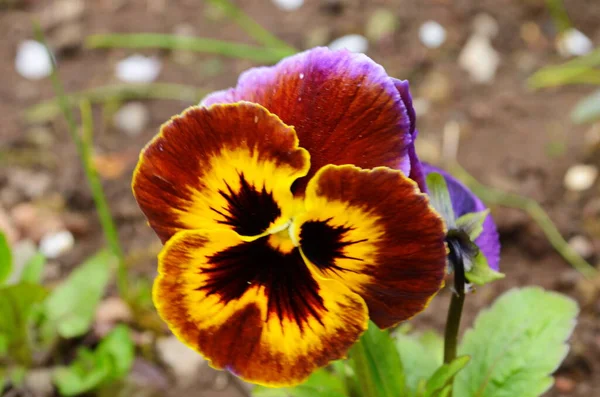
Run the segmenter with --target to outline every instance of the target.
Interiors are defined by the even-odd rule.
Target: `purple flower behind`
[[[421,167],[425,176],[432,172],[436,172],[442,175],[445,179],[451,200],[455,217],[458,218],[468,213],[484,211],[487,208],[482,201],[463,184],[445,171],[426,163],[421,163]],[[491,269],[499,271],[500,247],[499,236],[494,222],[491,215],[488,215],[483,224],[483,230],[479,237],[474,241],[486,258]]]

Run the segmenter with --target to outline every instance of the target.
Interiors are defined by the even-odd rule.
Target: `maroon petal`
[[[217,103],[234,102],[244,100],[261,104],[287,124],[294,127],[302,147],[308,150],[311,156],[311,168],[307,176],[298,181],[294,191],[298,194],[303,194],[307,181],[325,164],[352,164],[364,168],[386,166],[403,171],[407,176],[410,172],[409,150],[412,144],[411,127],[415,112],[407,108],[408,102],[382,67],[363,54],[356,54],[345,51],[332,51],[326,48],[316,48],[285,59],[273,67],[263,67],[251,69],[242,74],[235,88],[214,93],[205,98],[201,104],[207,106]]]

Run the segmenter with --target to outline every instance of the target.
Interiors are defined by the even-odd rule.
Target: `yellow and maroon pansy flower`
[[[369,318],[384,329],[419,313],[443,284],[446,257],[444,224],[415,182],[406,176],[410,174],[412,133],[405,102],[384,70],[366,57],[320,49],[292,57],[272,68],[258,69],[242,78],[238,88],[209,97],[201,106],[193,107],[163,125],[161,131],[142,152],[133,180],[133,193],[151,225],[164,243],[152,296],[159,313],[177,337],[211,361],[212,367],[229,370],[248,381],[271,386],[295,385],[307,378],[313,370],[345,355],[366,328]],[[293,65],[298,67],[290,81]],[[243,98],[236,96],[247,87]]]

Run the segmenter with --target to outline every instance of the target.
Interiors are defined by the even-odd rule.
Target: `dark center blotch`
[[[287,319],[295,321],[303,329],[311,316],[320,322],[322,312],[326,310],[324,306],[323,300],[319,294],[319,287],[303,260],[297,248],[288,253],[284,253],[275,249],[268,244],[268,237],[264,237],[255,241],[238,245],[227,249],[208,258],[211,267],[201,270],[208,278],[204,285],[198,288],[208,295],[218,295],[223,303],[240,298],[251,288],[257,285],[264,287],[268,302],[268,313],[277,315],[280,320]]]
[[[300,237],[300,246],[306,257],[315,265],[323,270],[340,270],[349,271],[336,264],[336,260],[341,258],[361,261],[361,259],[348,256],[344,253],[346,247],[355,244],[366,241],[366,239],[352,241],[347,239],[347,233],[351,231],[352,227],[340,226],[333,226],[328,223],[332,218],[322,221],[310,221],[306,222],[301,226]]]
[[[240,183],[240,187],[237,193],[225,181],[226,190],[219,190],[219,194],[227,201],[227,208],[218,209],[212,208],[210,209],[223,217],[218,223],[231,226],[238,234],[245,236],[255,236],[264,233],[272,223],[281,215],[281,211],[274,198],[272,192],[268,192],[264,186],[259,190],[253,185],[248,182],[242,172],[239,173]]]

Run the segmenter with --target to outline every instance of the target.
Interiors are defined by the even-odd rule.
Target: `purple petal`
[[[422,192],[427,192],[424,174],[415,149],[414,143],[418,135],[418,131],[416,129],[416,114],[413,106],[412,97],[410,93],[409,82],[406,80],[392,79],[396,88],[400,94],[406,108],[410,123],[410,133],[412,140],[408,150],[408,154],[410,163],[410,171],[409,178],[410,178],[417,182],[419,187]]]
[[[402,85],[398,88],[382,67],[363,54],[355,54],[345,50],[333,51],[326,48],[316,48],[284,59],[275,66],[254,68],[242,73],[235,88],[211,94],[200,103],[205,106],[217,103],[230,103],[244,100],[261,104],[287,124],[295,127],[301,146],[309,151],[311,156],[311,171],[296,187],[298,192],[303,192],[306,183],[318,169],[327,164],[353,164],[362,168],[385,166],[399,169],[409,176],[411,164],[409,153],[412,143],[414,116],[408,92]]]
[[[476,196],[462,183],[443,170],[426,163],[421,163],[425,176],[432,172],[440,173],[445,179],[452,203],[453,210],[456,218],[471,212],[480,212],[487,208],[481,200]],[[483,232],[475,241],[479,248],[486,258],[490,267],[497,271],[499,270],[500,248],[499,236],[491,214],[486,217],[483,226]]]

